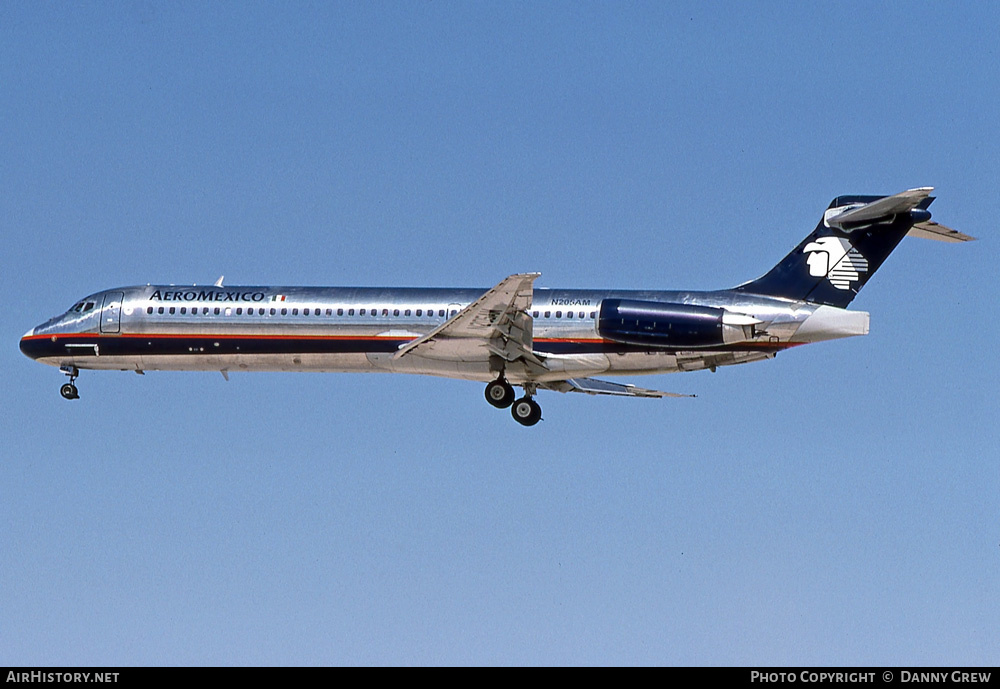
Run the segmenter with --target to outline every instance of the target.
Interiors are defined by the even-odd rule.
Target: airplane
[[[765,275],[732,288],[713,291],[564,290],[533,287],[539,273],[514,273],[489,289],[224,286],[222,277],[212,286],[145,285],[104,290],[78,300],[65,312],[29,330],[20,341],[20,350],[30,358],[60,368],[70,379],[59,390],[66,400],[80,398],[75,382],[81,370],[219,370],[226,379],[235,371],[387,372],[442,376],[486,383],[485,398],[494,408],[509,408],[516,422],[531,427],[543,417],[535,396],[539,390],[651,398],[693,397],[592,378],[607,373],[629,376],[709,369],[773,358],[780,351],[803,344],[868,334],[869,313],[846,308],[905,235],[958,243],[975,239],[930,220],[931,186],[887,196],[839,196],[833,200],[813,232]]]

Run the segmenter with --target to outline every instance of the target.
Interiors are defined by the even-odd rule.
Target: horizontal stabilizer
[[[561,392],[581,392],[593,395],[603,394],[608,395],[654,398],[672,397],[676,398],[695,397],[695,395],[672,393],[642,388],[629,384],[623,384],[589,378],[577,378],[560,381],[556,381],[539,384],[540,387]]]
[[[962,233],[932,221],[927,221],[914,224],[907,234],[909,236],[955,243],[959,242],[974,241],[976,238]]]
[[[915,208],[928,197],[934,187],[923,187],[909,190],[890,196],[838,213],[829,212],[825,219],[828,225],[842,227],[849,223],[854,224],[874,221],[898,214],[906,213]]]

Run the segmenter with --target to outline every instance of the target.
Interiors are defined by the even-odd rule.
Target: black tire
[[[76,386],[70,383],[66,383],[60,387],[60,394],[66,399],[70,400],[79,398],[78,390],[77,390]]]
[[[538,423],[541,419],[541,411],[540,406],[531,398],[526,396],[515,401],[511,407],[511,413],[513,418],[519,423],[525,426],[532,426]]]
[[[485,391],[485,397],[489,404],[497,408],[506,408],[511,406],[515,398],[515,393],[512,387],[506,381],[500,380],[496,380],[487,385]]]

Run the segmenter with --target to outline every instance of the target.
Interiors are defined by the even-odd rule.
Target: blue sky
[[[1000,85],[996,4],[886,3],[180,3],[0,4],[0,217],[3,223],[3,436],[0,456],[0,665],[244,664],[998,664],[1000,533],[995,344]],[[729,287],[765,272],[812,229],[832,197],[848,193],[891,193],[926,184],[937,187],[935,219],[982,239],[966,246],[907,239],[852,305],[873,315],[869,337],[802,347],[763,363],[631,382],[699,396],[693,400],[633,400],[541,393],[545,421],[527,430],[484,403],[480,384],[419,377],[359,375],[165,373],[83,372],[78,403],[59,398],[62,375],[19,354],[20,334],[94,290],[140,283],[294,284],[488,287],[513,272],[541,271],[538,287],[707,288]]]

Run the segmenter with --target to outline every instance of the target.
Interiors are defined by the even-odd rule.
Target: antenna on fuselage
[[[219,287],[223,287],[223,283],[224,275],[220,275],[218,279],[214,284],[214,286]]]

